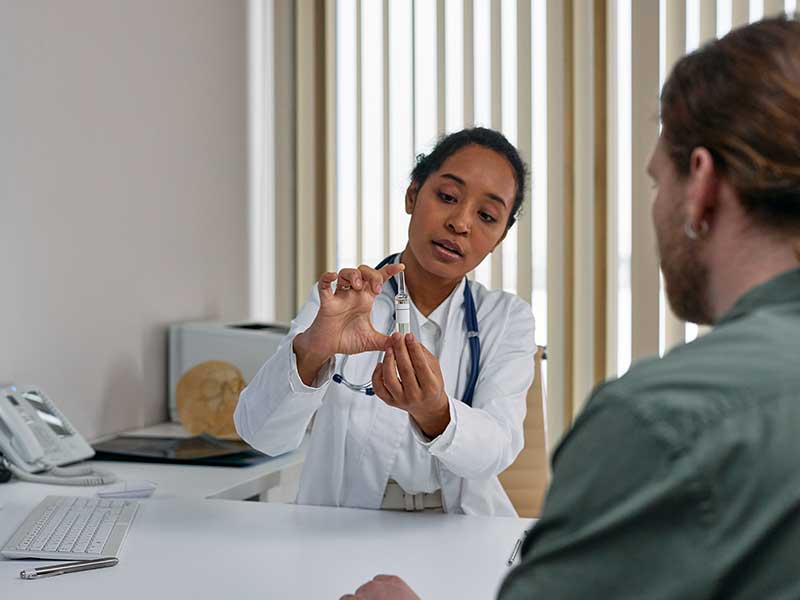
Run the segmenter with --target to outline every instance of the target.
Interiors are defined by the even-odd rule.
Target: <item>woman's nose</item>
[[[448,230],[456,234],[463,235],[469,233],[471,229],[471,221],[466,211],[462,209],[456,209],[451,212],[447,221],[447,226]]]

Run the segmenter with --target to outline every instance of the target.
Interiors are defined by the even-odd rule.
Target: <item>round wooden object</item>
[[[179,418],[184,427],[193,435],[206,433],[222,439],[239,440],[233,421],[233,414],[241,391],[246,385],[241,372],[235,365],[221,361],[208,361],[194,366],[183,375],[178,382],[176,390],[176,401]]]

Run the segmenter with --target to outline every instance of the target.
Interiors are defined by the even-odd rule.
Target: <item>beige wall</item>
[[[38,382],[88,438],[160,421],[166,416],[166,324],[173,320],[246,317],[248,296],[247,238],[246,7],[243,1],[160,0],[134,1],[83,0],[59,1],[0,0],[0,382]]]

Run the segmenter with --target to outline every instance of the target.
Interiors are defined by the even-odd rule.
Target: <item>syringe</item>
[[[404,272],[400,271],[398,275],[399,283],[398,291],[395,297],[395,309],[396,331],[403,335],[410,333],[410,305],[405,283]]]

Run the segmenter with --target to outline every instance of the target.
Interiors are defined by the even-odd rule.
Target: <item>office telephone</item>
[[[94,451],[51,400],[36,386],[8,386],[0,390],[0,452],[2,465],[20,479],[36,482],[72,485],[99,485],[116,481],[113,475],[86,467],[60,468],[64,465],[90,458],[94,455]]]

